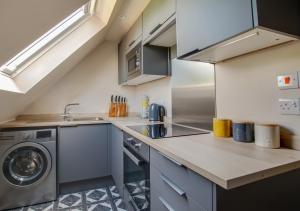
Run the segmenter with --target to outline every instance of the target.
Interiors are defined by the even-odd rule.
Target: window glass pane
[[[73,13],[68,17],[53,28],[37,40],[22,51],[9,61],[5,64],[0,67],[0,70],[3,72],[11,75],[12,74],[22,65],[26,62],[30,60],[35,55],[43,49],[50,43],[56,39],[54,38],[57,38],[65,31],[78,22],[84,17],[85,17],[87,9],[87,5],[85,5]]]

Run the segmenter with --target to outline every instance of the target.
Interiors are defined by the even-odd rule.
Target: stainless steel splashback
[[[212,122],[215,115],[215,81],[214,66],[210,64],[199,63],[199,62],[186,61],[174,59],[172,62],[172,114],[173,122],[204,129],[212,130]]]

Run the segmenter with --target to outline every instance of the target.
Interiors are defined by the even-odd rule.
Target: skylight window
[[[89,13],[90,3],[88,3],[77,10],[54,27],[38,39],[23,50],[10,60],[0,67],[0,71],[10,76],[12,76],[25,66],[27,64],[33,61],[41,53],[69,30],[74,27],[87,17]]]

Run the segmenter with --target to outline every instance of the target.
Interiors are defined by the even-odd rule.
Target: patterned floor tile
[[[107,189],[105,188],[99,188],[101,189],[97,189],[86,191],[85,193],[86,199],[86,203],[93,203],[101,201],[108,200],[108,196]]]
[[[109,189],[113,199],[116,198],[120,198],[120,195],[118,190],[116,186],[110,186]]]
[[[66,210],[71,211],[83,211],[87,210],[82,207],[84,206],[81,206],[77,207],[72,207]]]
[[[68,208],[82,205],[82,193],[71,193],[73,194],[68,194],[60,196],[58,202],[58,209]]]
[[[26,209],[26,211],[53,211],[54,209],[54,202],[47,202],[49,203],[45,203],[31,206]]]
[[[107,202],[102,202],[94,204],[91,204],[87,205],[87,211],[113,211],[112,205],[111,205],[110,201],[105,201]]]
[[[89,190],[78,193],[73,193],[60,196],[55,202],[49,202],[45,203],[17,209],[12,209],[9,211],[55,211],[53,210],[62,211],[126,211],[125,204],[121,198],[116,186],[109,186],[111,187]],[[141,207],[145,207],[147,200],[138,194],[133,198],[139,202]],[[142,188],[142,184],[133,183],[129,185],[133,192],[140,192],[141,188],[137,187],[140,185]]]
[[[113,202],[115,205],[117,209],[117,211],[127,211],[126,206],[124,202],[121,198],[117,198],[119,199],[114,199]]]

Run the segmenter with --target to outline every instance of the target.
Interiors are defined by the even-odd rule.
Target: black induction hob
[[[143,135],[147,136],[153,139],[166,138],[172,137],[187,136],[192,135],[207,134],[210,132],[199,129],[194,129],[178,125],[166,123],[162,123],[158,124],[138,125],[132,126],[128,126],[129,128],[134,130],[138,132]]]

